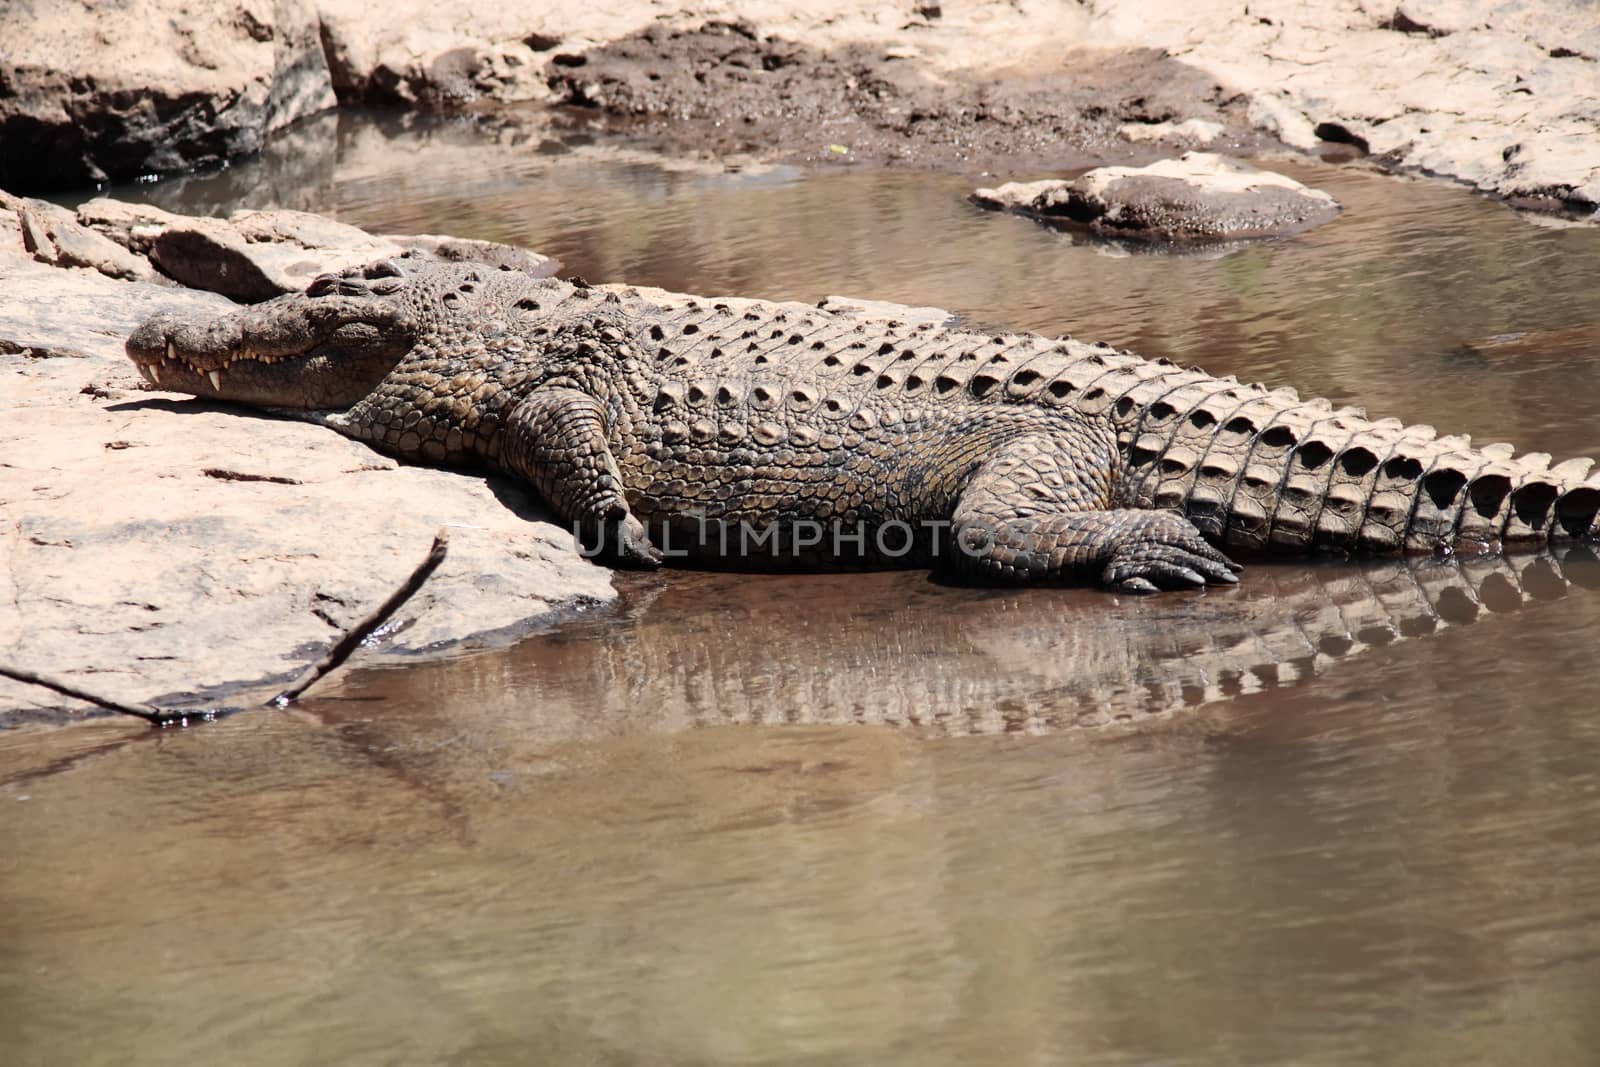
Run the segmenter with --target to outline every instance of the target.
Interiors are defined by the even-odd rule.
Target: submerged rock
[[[1143,167],[1108,167],[1092,170],[1075,179],[1013,183],[977,190],[971,197],[979,206],[1081,225],[1103,235],[1151,241],[1225,241],[1294,233],[1334,219],[1341,208],[1332,196],[1282,175],[1210,153],[1192,152]]]

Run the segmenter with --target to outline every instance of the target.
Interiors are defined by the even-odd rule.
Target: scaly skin
[[[154,318],[128,340],[129,355],[159,388],[266,406],[316,411],[320,420],[397,457],[449,464],[485,464],[528,480],[583,539],[623,565],[655,566],[665,555],[745,565],[933,565],[982,583],[1094,582],[1133,593],[1235,581],[1237,568],[1218,548],[1248,553],[1475,551],[1594,538],[1600,491],[1585,459],[1550,468],[1547,455],[1514,458],[1506,445],[1474,451],[1465,438],[1436,438],[1431,428],[1369,421],[1359,412],[1073,341],[914,326],[756,301],[693,299],[676,304],[473,265],[397,259],[317,279],[304,294],[289,295],[200,326]]]

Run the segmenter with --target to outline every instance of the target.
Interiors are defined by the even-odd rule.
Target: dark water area
[[[1256,565],[1238,588],[1138,599],[1084,590],[966,591],[912,573],[802,577],[676,573],[619,577],[620,602],[504,651],[341,674],[294,712],[245,714],[194,730],[155,732],[113,721],[0,736],[0,1062],[1026,1063],[1596,1063],[1600,1050],[1600,724],[1592,651],[1600,634],[1600,563],[1580,552],[1556,558]],[[813,301],[834,293],[948,307],[971,321],[1093,338],[1563,457],[1600,454],[1600,230],[1539,226],[1449,184],[1382,177],[1358,165],[1280,164],[1346,205],[1339,221],[1301,237],[1198,255],[1134,254],[970,207],[963,176],[858,169],[814,174],[661,160],[642,146],[546,128],[394,127],[350,120],[299,133],[264,163],[133,192],[182,210],[281,205],[321,211],[379,232],[439,232],[517,242],[556,256],[587,279]]]

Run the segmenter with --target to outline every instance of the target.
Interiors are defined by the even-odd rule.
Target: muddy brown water
[[[242,715],[201,728],[152,732],[116,721],[0,734],[0,1044],[5,1064],[125,1062],[886,1063],[1594,1063],[1600,1049],[1600,730],[1593,650],[1600,633],[1600,565],[1581,555],[1499,561],[1255,566],[1239,588],[1137,600],[1075,590],[972,592],[910,574],[798,577],[680,573],[622,579],[620,603],[504,651],[340,676],[295,713]],[[965,205],[965,178],[913,172],[688,169],[569,136],[492,149],[470,128],[393,133],[348,122],[312,180],[249,168],[141,191],[173,206],[284,201],[380,230],[445,232],[526,243],[589,278],[807,300],[837,292],[953,308],[975,321],[1091,337],[1562,455],[1600,454],[1600,231],[1536,227],[1460,189],[1323,164],[1290,167],[1346,203],[1343,219],[1303,237],[1206,256],[1129,255]]]

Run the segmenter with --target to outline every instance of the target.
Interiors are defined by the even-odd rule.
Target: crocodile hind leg
[[[954,563],[960,574],[984,583],[1095,582],[1124,592],[1145,592],[1235,582],[1237,566],[1205,542],[1197,528],[1176,512],[1109,508],[1110,488],[1109,462],[1100,478],[1082,474],[1083,450],[1047,434],[1032,434],[1009,441],[979,467],[959,496],[952,518]]]
[[[572,525],[581,543],[620,564],[651,568],[661,563],[662,555],[650,542],[642,522],[632,514],[624,495],[622,477],[606,438],[606,418],[601,405],[591,396],[574,388],[553,387],[536,390],[512,410],[500,459],[505,468],[531,481],[548,505]]]

